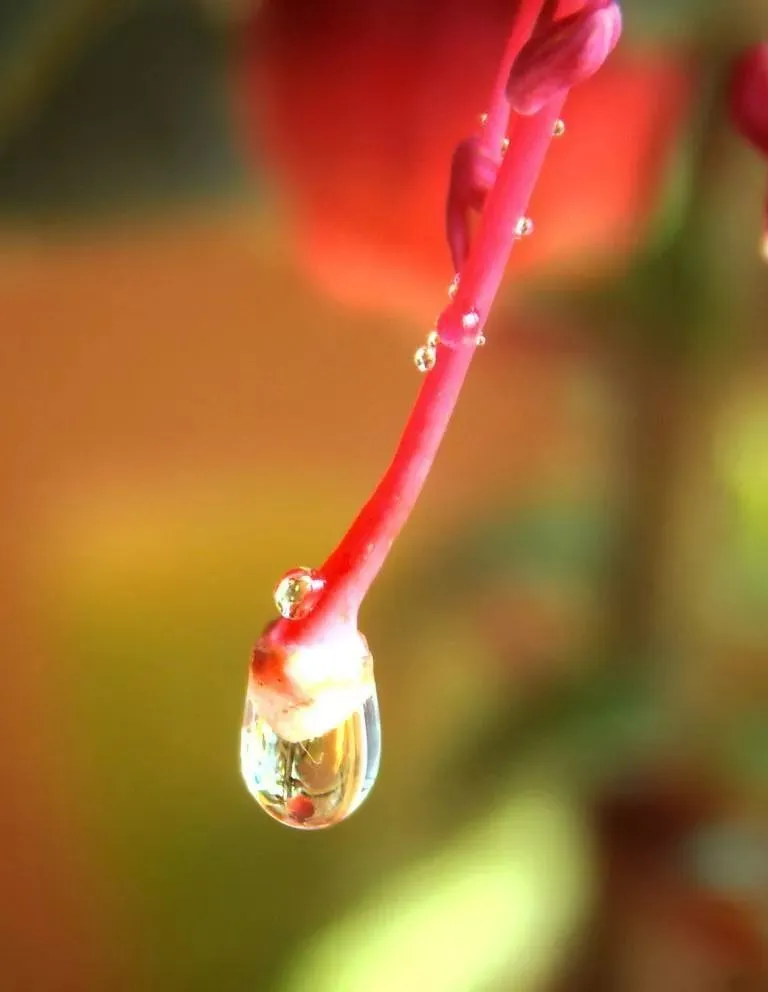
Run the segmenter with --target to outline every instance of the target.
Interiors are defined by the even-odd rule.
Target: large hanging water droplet
[[[361,805],[375,782],[380,762],[381,734],[377,697],[374,690],[364,703],[344,722],[323,736],[293,743],[279,737],[255,711],[251,699],[247,700],[241,739],[241,771],[247,787],[262,809],[283,824],[302,829],[320,829],[343,821]]]
[[[308,614],[315,602],[324,585],[324,580],[311,569],[300,567],[286,572],[280,580],[274,590],[274,602],[281,615],[287,619],[297,619]]]

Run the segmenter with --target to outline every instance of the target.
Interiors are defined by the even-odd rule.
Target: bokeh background
[[[249,648],[271,615],[271,586],[285,567],[322,562],[385,467],[419,382],[410,358],[442,304],[452,274],[441,229],[449,153],[482,111],[516,0],[4,0],[0,5],[0,776],[0,988],[9,992],[164,990],[527,992],[755,992],[765,991],[768,926],[768,271],[757,250],[767,165],[730,130],[722,95],[729,61],[742,44],[768,35],[763,0],[627,0],[623,46],[601,73],[573,95],[531,207],[535,233],[518,246],[490,327],[423,499],[367,603],[361,622],[375,653],[384,728],[383,768],[372,796],[347,824],[313,835],[282,829],[258,811],[238,776],[238,739]]]

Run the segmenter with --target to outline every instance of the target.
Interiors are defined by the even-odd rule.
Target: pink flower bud
[[[512,68],[507,86],[507,96],[513,111],[523,115],[534,115],[548,102],[567,93],[571,88],[592,76],[602,65],[617,43],[621,34],[622,20],[620,8],[614,0],[595,0],[579,12],[559,21],[547,21],[538,27],[521,51]]]
[[[494,184],[502,155],[492,157],[479,138],[474,136],[459,143],[453,154],[448,195],[446,206],[446,232],[454,268],[457,272],[464,262],[469,249],[471,212],[481,213],[487,194]]]
[[[734,63],[731,73],[729,87],[729,102],[732,121],[743,137],[755,146],[759,151],[768,157],[768,42],[762,42],[749,47]]]

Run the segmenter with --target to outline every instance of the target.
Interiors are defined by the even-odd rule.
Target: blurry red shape
[[[762,42],[754,45],[745,50],[734,64],[731,73],[729,88],[729,100],[732,120],[740,133],[760,151],[768,157],[768,42]]]
[[[307,796],[297,795],[290,799],[287,804],[287,809],[291,817],[297,822],[302,823],[309,819],[315,813],[315,808],[313,803]]]
[[[490,93],[515,8],[508,0],[446,0],[439,4],[417,4],[409,0],[273,0],[252,23],[244,66],[244,112],[257,155],[268,164],[290,207],[299,257],[316,284],[346,305],[399,311],[426,318],[438,308],[442,290],[453,275],[444,233],[444,213],[451,158],[457,143],[471,133]],[[517,272],[545,266],[590,271],[597,252],[613,258],[637,240],[658,189],[692,92],[690,66],[677,52],[650,50],[636,54],[621,48],[593,79],[573,91],[566,104],[566,134],[554,143],[529,210],[537,230],[514,250],[511,265]]]

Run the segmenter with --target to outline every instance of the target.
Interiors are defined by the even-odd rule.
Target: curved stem
[[[343,539],[322,567],[327,589],[311,614],[302,621],[281,621],[270,636],[294,642],[331,625],[353,620],[366,593],[383,564],[394,541],[407,520],[424,485],[455,406],[475,350],[475,344],[450,346],[440,343],[435,368],[428,373],[389,468]],[[462,316],[471,308],[481,317],[475,332],[481,332],[502,279],[516,237],[515,230],[519,218],[523,216],[550,143],[564,100],[557,99],[533,116],[516,119],[508,151],[480,219],[476,237],[460,276],[459,293],[443,312],[438,323],[442,337],[454,343],[463,337]]]
[[[480,130],[480,138],[483,145],[490,154],[495,157],[507,132],[509,122],[510,108],[506,96],[507,81],[514,61],[533,31],[543,6],[543,0],[522,0],[505,49],[494,84],[484,126]]]

